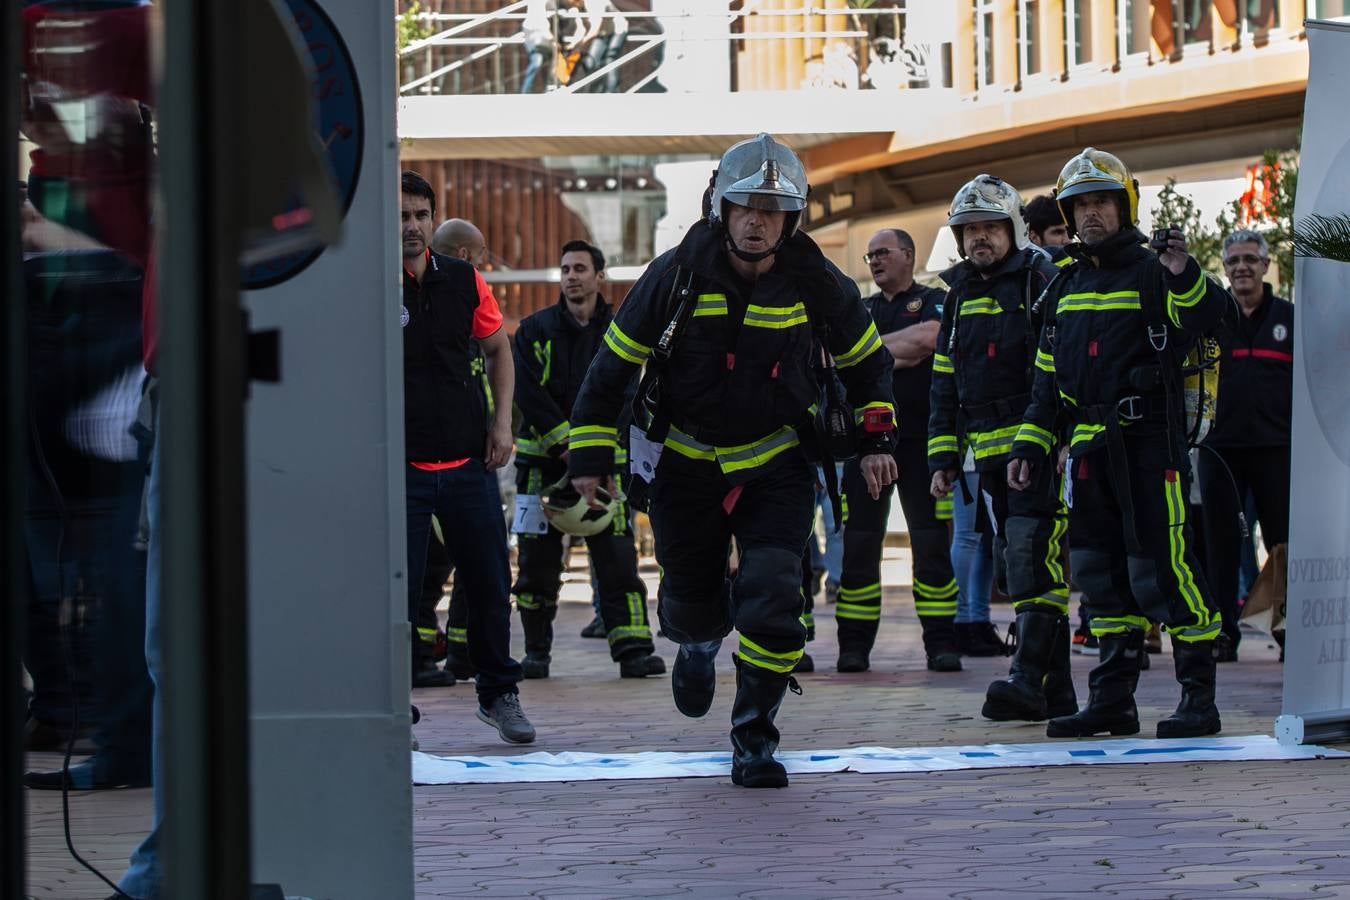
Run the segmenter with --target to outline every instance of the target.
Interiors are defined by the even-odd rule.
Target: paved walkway
[[[414,789],[417,896],[752,897],[1073,897],[1350,897],[1350,760],[1308,762],[1171,764],[978,770],[927,774],[798,776],[782,791],[747,791],[732,787],[728,778],[505,785],[428,786]],[[1004,659],[968,659],[962,674],[926,672],[908,588],[888,588],[880,642],[869,674],[834,674],[834,626],[829,606],[818,611],[820,637],[810,648],[822,672],[800,678],[806,695],[788,697],[780,718],[784,749],[1043,741],[1043,726],[986,723],[977,714],[985,685],[1007,669]],[[551,680],[523,684],[522,700],[541,737],[530,751],[725,750],[733,680],[727,647],[721,658],[717,701],[704,720],[683,719],[671,706],[668,677],[620,681],[602,642],[577,637],[590,615],[585,586],[576,581],[565,590]],[[1242,663],[1220,667],[1219,699],[1226,734],[1270,733],[1279,705],[1281,670],[1273,644],[1252,634],[1242,645]],[[72,806],[78,846],[114,874],[149,818],[147,790],[75,797]],[[416,692],[425,718],[416,730],[424,751],[459,755],[519,753],[473,717],[473,691],[458,687]],[[70,861],[61,840],[59,798],[30,793],[31,894],[46,898],[100,898],[108,895]],[[1146,734],[1175,704],[1177,691],[1166,652],[1142,678],[1138,697]],[[901,551],[888,551],[885,584],[909,583]],[[1094,659],[1078,656],[1073,663],[1081,692]],[[1011,611],[1004,605],[994,615],[1005,622]],[[674,646],[659,641],[669,663]]]

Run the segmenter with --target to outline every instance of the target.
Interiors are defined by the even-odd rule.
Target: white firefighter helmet
[[[948,226],[952,228],[960,255],[964,258],[966,254],[962,242],[962,226],[971,222],[1005,220],[1009,222],[1012,232],[1014,246],[1019,250],[1029,245],[1021,197],[1017,190],[1003,180],[989,174],[980,174],[964,185],[956,192],[949,210]]]
[[[571,485],[569,476],[564,475],[561,479],[541,492],[544,513],[551,525],[566,534],[585,537],[600,534],[611,526],[615,516],[619,514],[624,497],[611,495],[604,487],[597,487],[596,501],[604,505],[603,509],[593,509]]]
[[[725,152],[713,177],[708,214],[709,223],[715,228],[724,226],[726,202],[752,208],[788,213],[781,240],[785,241],[795,233],[806,205],[808,186],[805,170],[799,158],[787,147],[777,142],[768,133],[761,133],[757,137],[737,143]],[[768,253],[760,254],[761,258],[777,250],[777,245]]]

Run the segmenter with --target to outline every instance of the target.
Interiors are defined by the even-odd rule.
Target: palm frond
[[[1341,214],[1333,216],[1324,216],[1315,214],[1300,220],[1293,229],[1292,241],[1294,254],[1301,257],[1321,258],[1350,263],[1350,214]]]

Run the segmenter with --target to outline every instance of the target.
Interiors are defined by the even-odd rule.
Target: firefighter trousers
[[[802,557],[814,515],[814,472],[800,451],[788,450],[763,465],[760,471],[732,486],[715,461],[691,459],[667,448],[661,459],[650,493],[650,515],[655,538],[657,559],[662,568],[658,612],[665,635],[680,644],[720,640],[734,628],[739,632],[738,657],[746,664],[777,673],[790,673],[803,653],[807,630],[803,624]],[[728,579],[727,562],[732,539],[736,541],[741,555],[735,578]]]
[[[638,574],[636,543],[626,505],[605,532],[584,538],[594,567],[600,596],[601,616],[606,628],[611,657],[615,660],[634,652],[652,652],[654,647],[648,618],[646,588]],[[556,612],[564,560],[563,533],[551,527],[545,534],[518,534],[517,578],[512,590],[524,621],[538,612],[539,629],[526,628],[527,655],[547,657],[551,643],[551,622]],[[555,470],[533,467],[521,468],[518,474],[517,487],[519,494],[535,494],[560,478],[565,470],[559,462]],[[616,485],[621,491],[620,476],[616,474]]]
[[[982,472],[979,478],[979,499],[985,508],[979,519],[992,531],[996,581],[1000,589],[1009,597],[1017,613],[1039,609],[1067,615],[1069,593],[1063,565],[1064,539],[1068,529],[1068,512],[1063,500],[1062,477],[1048,464],[1035,467],[1033,485],[1023,491],[1009,489],[1004,468]]]
[[[883,488],[879,500],[871,499],[857,460],[846,464],[843,484],[846,501],[843,568],[836,610],[841,651],[870,652],[877,634],[881,610],[881,557],[890,508],[892,487]],[[913,558],[913,588],[916,612],[921,620],[954,621],[959,591],[950,559],[950,539],[947,524],[937,518],[930,490],[926,441],[922,438],[901,440],[894,453],[900,475],[896,484],[909,533]]]
[[[1189,473],[1178,468],[1166,433],[1126,434],[1124,441],[1128,484],[1116,484],[1104,448],[1072,461],[1072,504],[1070,512],[1070,557],[1075,582],[1083,589],[1092,633],[1098,636],[1147,631],[1151,622],[1161,622],[1176,640],[1192,643],[1213,640],[1221,629],[1221,619],[1191,546],[1191,529],[1188,522]],[[1136,529],[1133,542],[1126,536],[1120,498],[1128,490]]]

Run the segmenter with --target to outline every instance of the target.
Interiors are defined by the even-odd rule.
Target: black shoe
[[[607,631],[601,618],[599,615],[595,615],[590,623],[581,630],[580,636],[584,638],[599,638],[604,639],[607,635]]]
[[[1139,657],[1145,654],[1143,647],[1143,632],[1132,630],[1123,634],[1105,635],[1099,638],[1102,659],[1089,675],[1089,698],[1086,708],[1074,715],[1051,719],[1047,724],[1047,737],[1085,737],[1103,733],[1120,736],[1137,734],[1140,729],[1134,694],[1138,681],[1140,669]]]
[[[793,671],[795,673],[812,673],[815,671],[814,662],[811,656],[804,652],[795,665]]]
[[[132,773],[96,773],[92,759],[69,767],[69,791],[94,791],[124,788],[139,788],[151,786],[151,778],[148,772]],[[61,790],[68,774],[62,770],[46,772],[26,772],[23,777],[24,785],[35,790]]]
[[[773,723],[788,687],[796,684],[789,676],[758,668],[736,659],[737,686],[732,713],[731,739],[733,751],[731,776],[735,785],[748,788],[779,788],[788,786],[787,770],[772,756],[778,746],[780,734]]]
[[[1220,715],[1215,704],[1215,657],[1213,641],[1183,642],[1174,637],[1172,642],[1176,678],[1182,688],[1181,700],[1175,712],[1157,723],[1156,736],[1161,739],[1199,737],[1217,734],[1221,729]]]
[[[619,661],[620,677],[625,678],[641,678],[663,674],[667,671],[663,658],[648,652],[639,652],[627,655]]]
[[[841,673],[855,673],[868,671],[870,665],[868,654],[861,651],[841,651],[836,666],[836,670]]]
[[[1007,655],[1006,644],[991,621],[978,622],[955,623],[957,650],[961,655],[973,657],[991,657]]]
[[[417,688],[432,688],[453,686],[456,682],[455,676],[452,672],[437,668],[433,665],[426,665],[418,670],[412,680],[412,687]]]
[[[699,643],[681,644],[673,666],[671,683],[674,701],[678,710],[687,717],[699,718],[707,713],[713,701],[716,684],[715,660],[721,640]]]
[[[963,670],[959,653],[951,651],[927,656],[927,670],[941,672],[959,672]]]
[[[527,679],[549,679],[550,671],[551,656],[533,656],[527,655],[521,662],[523,677]]]

